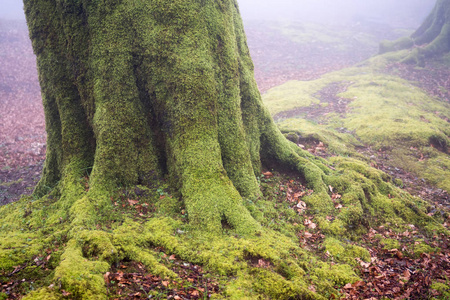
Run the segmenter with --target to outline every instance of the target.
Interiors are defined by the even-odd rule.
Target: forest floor
[[[21,195],[31,193],[34,186],[39,179],[45,156],[45,121],[34,57],[25,24],[21,22],[0,21],[0,206],[18,200]],[[349,67],[376,54],[378,42],[386,38],[396,38],[401,34],[382,25],[371,27],[359,23],[347,30],[347,35],[341,35],[339,40],[328,41],[333,32],[318,37],[312,42],[302,42],[302,37],[294,34],[290,29],[294,28],[298,31],[319,30],[315,27],[292,24],[249,22],[246,27],[249,46],[255,66],[255,75],[260,91],[264,93],[290,80],[308,81],[317,79],[325,74]],[[449,241],[438,236],[425,242],[430,245],[442,248],[439,255],[431,255],[425,252],[418,255],[405,256],[407,249],[402,247],[403,243],[412,239],[426,239],[415,228],[399,234],[382,227],[372,229],[361,239],[373,258],[369,264],[360,260],[361,281],[345,285],[341,292],[349,299],[380,299],[380,295],[390,298],[422,299],[439,295],[438,291],[430,289],[431,279],[443,279],[450,268]],[[445,210],[449,209],[450,197],[446,191],[430,184],[418,175],[407,171],[392,162],[384,151],[362,144],[357,151],[372,161],[374,167],[384,171],[393,177],[402,179],[405,189]],[[409,66],[395,65],[396,75],[413,82],[429,94],[440,98],[444,101],[450,101],[450,71],[430,64],[421,69],[413,69]],[[318,105],[301,111],[305,118],[319,122],[324,114],[341,114],[346,112],[346,102],[337,95],[346,87],[329,85],[317,95],[320,101],[334,104],[325,106]],[[130,288],[123,292],[130,295],[129,299],[138,299],[145,273],[140,265],[121,265],[105,276],[108,286],[110,281],[124,282],[129,286],[136,283],[136,289]],[[306,249],[319,252],[318,245],[325,239],[319,230],[300,237]],[[317,140],[302,141],[306,149],[319,156],[328,157],[334,155]],[[381,236],[386,240],[397,240],[397,247],[380,247],[375,236]],[[197,299],[204,294],[200,289],[185,290],[185,299]],[[299,182],[289,181],[291,185],[288,192],[288,201],[296,190],[306,190]],[[197,282],[201,269],[189,264],[193,276],[186,280]],[[155,277],[152,284],[170,293],[167,288],[168,283]],[[182,269],[187,266],[173,256],[165,259]],[[213,282],[207,282],[203,285],[213,292],[218,286]],[[132,275],[123,275],[126,268],[134,270]],[[293,110],[290,117],[297,116],[301,112]],[[390,74],[394,68],[386,68],[386,74]],[[422,266],[413,272],[414,266]],[[264,260],[255,263],[264,265]],[[347,43],[343,48],[342,39]],[[366,42],[367,35],[370,41]]]

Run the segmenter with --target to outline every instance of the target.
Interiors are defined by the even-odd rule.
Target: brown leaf
[[[310,220],[309,219],[305,219],[304,224],[306,226],[311,229],[314,229],[318,226]]]
[[[106,272],[104,275],[104,279],[105,283],[109,284],[109,278],[110,272]]]
[[[174,254],[172,254],[169,258],[169,260],[175,260],[176,258]]]
[[[128,203],[132,206],[138,203],[140,201],[136,200],[127,199]]]
[[[405,281],[409,281],[411,276],[411,272],[410,274],[409,270],[405,270],[402,275],[404,276],[400,276],[400,279]]]
[[[169,281],[163,281],[161,282],[164,287],[167,287],[169,285]]]
[[[307,192],[304,191],[300,192],[294,193],[293,197],[296,199],[303,197],[306,193]]]
[[[351,283],[348,283],[342,288],[347,289],[353,289],[353,287]]]
[[[262,174],[266,177],[264,178],[269,178],[273,176],[273,173],[272,173],[268,171],[266,172],[265,172]]]

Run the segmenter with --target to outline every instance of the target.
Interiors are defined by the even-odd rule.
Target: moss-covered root
[[[329,170],[317,159],[312,156],[305,153],[291,142],[286,139],[273,122],[271,118],[267,117],[263,133],[262,141],[263,148],[268,151],[261,155],[267,160],[274,160],[285,167],[298,171],[304,177],[310,189],[314,190],[314,194],[304,199],[315,212],[322,214],[328,214],[333,208],[333,204],[329,195],[325,181]],[[296,150],[293,146],[297,148]]]
[[[109,263],[102,261],[90,261],[83,256],[82,248],[74,238],[68,242],[64,253],[61,257],[61,263],[55,270],[55,279],[60,281],[63,289],[71,294],[74,299],[106,299],[106,288],[104,283],[103,274],[107,272],[110,267]]]

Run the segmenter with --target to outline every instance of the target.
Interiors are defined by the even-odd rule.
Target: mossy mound
[[[450,116],[450,105],[426,94],[412,83],[395,76],[383,72],[388,64],[408,55],[407,50],[375,57],[354,67],[328,74],[317,80],[305,82],[292,81],[272,89],[262,97],[277,121],[281,130],[286,133],[293,132],[303,138],[311,137],[324,143],[327,148],[337,155],[348,155],[358,158],[362,157],[355,149],[364,144],[378,150],[387,151],[392,165],[414,173],[423,178],[429,183],[445,190],[450,190],[450,158],[448,154],[450,142],[450,125],[447,121]],[[339,114],[330,109],[322,109],[328,105],[339,105],[328,99],[320,99],[320,91],[333,84],[345,84],[346,90],[336,95],[343,104],[345,111]],[[322,110],[324,114],[307,114],[312,111]]]

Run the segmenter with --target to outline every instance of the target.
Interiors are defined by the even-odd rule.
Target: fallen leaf
[[[304,225],[311,229],[314,229],[318,226],[310,220],[308,219],[307,218],[304,222]]]
[[[351,283],[348,283],[342,288],[347,289],[353,289],[353,287]]]
[[[267,178],[269,178],[273,176],[273,173],[272,173],[268,171],[266,172],[264,172],[263,175]]]
[[[127,199],[128,203],[132,206],[138,203],[140,201],[136,200]]]

